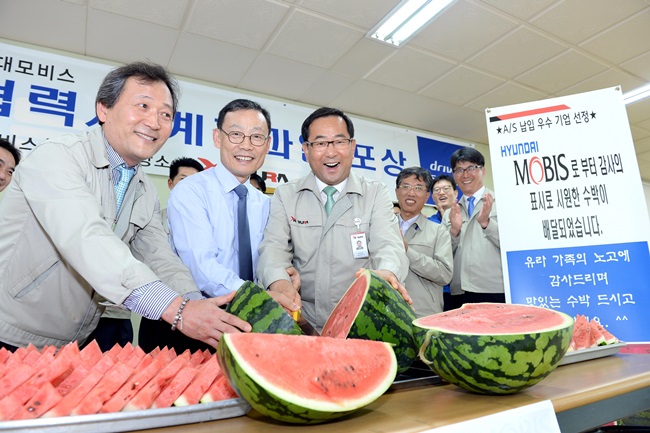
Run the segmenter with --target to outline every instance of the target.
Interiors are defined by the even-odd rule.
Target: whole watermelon
[[[483,303],[479,304],[466,304],[458,309],[420,318],[413,322],[418,338],[422,343],[419,353],[420,358],[443,379],[470,391],[485,394],[512,394],[538,383],[555,369],[568,349],[573,329],[573,319],[564,313],[544,308],[525,305]]]
[[[353,338],[387,342],[392,344],[396,354],[399,373],[407,370],[415,359],[417,355],[417,347],[414,339],[412,322],[416,317],[414,310],[388,282],[375,273],[366,269],[351,285],[333,310],[323,328],[321,335],[337,338]]]
[[[275,333],[301,335],[302,331],[294,320],[283,308],[280,304],[276,301],[264,290],[257,285],[249,281],[245,281],[232,300],[226,307],[226,311],[248,322],[252,328],[252,332],[259,333]]]
[[[397,365],[394,352],[390,344],[365,340],[339,339],[316,336],[304,336],[273,334],[233,333],[223,335],[218,344],[217,355],[219,363],[232,386],[257,412],[283,422],[302,424],[314,424],[341,417],[369,404],[383,394],[390,386],[396,374]]]

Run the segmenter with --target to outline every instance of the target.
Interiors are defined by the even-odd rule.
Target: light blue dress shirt
[[[193,175],[185,179],[174,187],[169,198],[167,212],[172,247],[184,263],[189,268],[196,283],[200,290],[211,297],[221,296],[238,289],[244,282],[238,275],[239,265],[237,231],[237,195],[233,190],[240,182],[220,163],[215,167]],[[248,190],[247,212],[249,224],[254,273],[258,260],[258,249],[269,214],[270,198],[255,189],[246,181],[245,185]]]

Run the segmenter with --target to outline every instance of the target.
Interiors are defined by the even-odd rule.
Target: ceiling
[[[456,0],[404,46],[395,48],[364,37],[400,0],[0,0],[0,37],[121,63],[146,59],[166,66],[174,74],[316,106],[335,106],[347,112],[476,143],[488,144],[484,109],[621,85],[624,93],[650,81],[650,0]],[[650,183],[650,98],[627,107],[642,179]]]

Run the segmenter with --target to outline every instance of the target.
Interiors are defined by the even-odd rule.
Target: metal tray
[[[559,366],[570,364],[603,357],[613,355],[619,352],[622,347],[626,346],[626,342],[621,342],[613,344],[580,350],[567,353],[560,362]]]
[[[62,417],[0,422],[0,432],[32,432],[36,430],[43,433],[106,433],[148,429],[209,421],[245,415],[250,409],[249,403],[242,399],[231,399],[211,403],[138,411]]]
[[[433,372],[432,370],[425,366],[424,367],[417,365],[410,368],[403,373],[398,374],[392,385],[390,386],[389,391],[393,391],[421,386],[434,385],[438,384],[442,381],[440,377]]]

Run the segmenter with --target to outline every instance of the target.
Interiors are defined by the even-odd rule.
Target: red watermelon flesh
[[[520,306],[513,304],[478,303],[474,304],[465,304],[462,308],[428,316],[418,319],[418,324],[423,327],[432,327],[444,331],[450,331],[460,334],[464,333],[475,335],[490,335],[528,333],[537,331],[541,329],[551,329],[565,324],[564,318],[551,310],[537,309],[534,316],[530,315],[530,308],[526,306]],[[495,310],[500,310],[496,315]]]
[[[149,354],[145,357],[151,359],[150,363],[144,368],[140,370],[136,370],[136,373],[125,382],[122,386],[100,409],[100,413],[105,413],[116,412],[122,410],[129,400],[149,382],[160,370],[164,365],[161,357],[152,358]]]
[[[365,298],[367,281],[361,278],[357,278],[344,295],[345,301],[338,302],[336,306],[330,315],[321,333],[321,336],[337,338],[346,338],[349,333],[355,317]]]
[[[17,420],[38,418],[55,405],[59,403],[63,398],[50,382],[46,382],[34,395],[30,400],[13,415],[11,419]]]
[[[103,355],[100,347],[96,340],[93,340],[84,347],[80,352],[80,358],[81,362],[87,369],[91,369],[94,365],[102,359]]]
[[[569,350],[578,350],[590,348],[592,346],[591,337],[591,328],[585,316],[581,315],[576,315],[573,334]]]
[[[184,406],[193,404],[197,404],[206,393],[217,376],[222,372],[217,360],[216,356],[211,356],[201,367],[200,372],[178,398],[174,403],[175,406]]]
[[[203,396],[199,399],[201,403],[207,403],[225,400],[237,397],[237,393],[233,389],[223,371],[219,371],[215,379]]]
[[[596,328],[600,332],[603,337],[605,344],[614,344],[619,342],[618,338],[617,338],[608,331],[606,330],[604,326],[592,319],[590,323],[591,326],[592,324],[592,329]]]
[[[338,410],[344,409],[351,402],[361,402],[365,405],[383,393],[391,384],[397,372],[395,355],[390,344],[367,340],[273,334],[253,334],[242,333],[224,335],[233,358],[237,360],[239,367],[268,391],[296,404],[305,404],[308,400],[325,409]],[[219,357],[220,364],[232,382],[234,373],[226,369]],[[278,374],[278,366],[282,366],[282,374]]]
[[[158,397],[153,402],[151,408],[161,408],[170,407],[175,400],[177,399],[198,373],[199,369],[194,366],[190,362],[177,373],[165,386]]]

